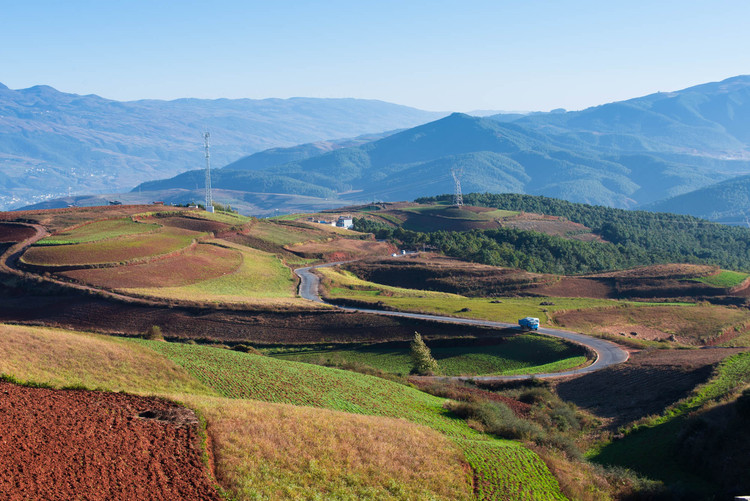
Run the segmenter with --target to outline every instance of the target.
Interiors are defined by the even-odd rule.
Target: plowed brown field
[[[592,373],[558,383],[556,388],[559,396],[607,420],[611,429],[652,414],[660,413],[669,405],[687,396],[697,385],[705,382],[710,376],[714,365],[723,359],[744,350],[727,348],[704,348],[692,350],[648,350],[633,354],[626,363],[614,366]]]
[[[144,219],[144,221],[156,223],[160,224],[164,226],[179,228],[199,232],[212,232],[217,233],[228,230],[231,227],[228,224],[216,221],[208,220],[200,218],[182,216],[184,217],[170,217],[150,218]]]
[[[137,336],[153,325],[161,326],[166,337],[189,339],[210,339],[223,342],[238,342],[258,344],[299,344],[325,342],[376,342],[413,339],[415,329],[426,337],[497,336],[498,330],[473,326],[463,326],[413,319],[326,310],[290,312],[269,312],[210,310],[195,308],[145,306],[106,301],[102,299],[80,296],[62,297],[21,296],[3,298],[0,302],[0,321],[40,324],[106,333],[119,333]]]
[[[151,287],[179,287],[214,278],[233,272],[242,264],[242,257],[239,252],[219,246],[207,244],[199,244],[193,249],[189,249],[182,254],[168,259],[154,261],[146,263],[107,268],[75,270],[60,274],[94,286],[113,289]]]
[[[32,228],[27,226],[9,223],[0,223],[0,243],[11,242],[19,242],[35,235],[35,230]]]
[[[213,487],[201,457],[197,421],[192,411],[160,399],[114,393],[27,388],[0,381],[0,500],[59,499],[112,500],[221,500]]]
[[[395,251],[393,246],[385,242],[376,242],[369,240],[338,239],[327,242],[312,242],[284,247],[289,251],[302,257],[313,259],[320,259],[328,261],[338,261],[356,258],[361,258],[371,256],[385,256]]]

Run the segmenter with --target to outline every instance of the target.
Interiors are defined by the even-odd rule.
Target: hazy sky
[[[477,109],[524,110],[575,109],[750,73],[750,0],[619,1],[515,0],[459,1],[422,0],[330,1],[158,1],[0,0],[0,82],[14,89],[45,83],[60,90],[123,100],[146,98],[256,98],[301,96],[374,98],[432,110],[467,111]]]

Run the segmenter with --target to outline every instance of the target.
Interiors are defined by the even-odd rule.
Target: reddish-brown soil
[[[221,500],[212,484],[202,459],[197,420],[191,411],[160,399],[139,397],[115,393],[27,388],[0,381],[0,500],[59,499],[112,500]]]
[[[89,242],[72,245],[38,246],[32,246],[23,255],[22,262],[35,266],[48,266],[52,267],[67,266],[84,266],[106,263],[122,263],[130,261],[151,259],[175,252],[186,250],[190,243],[190,237],[197,238],[200,234],[183,229],[173,228],[163,229],[151,234],[138,234],[94,242]]]
[[[605,242],[602,238],[590,231],[592,230],[581,224],[572,222],[564,218],[530,213],[522,213],[517,216],[503,219],[499,226],[538,232],[575,240]]]
[[[229,229],[230,225],[221,222],[186,216],[181,217],[163,217],[142,219],[145,222],[153,222],[165,226],[179,228],[199,232],[208,232],[219,233]]]
[[[710,378],[713,368],[720,360],[744,350],[729,348],[704,348],[692,350],[649,350],[633,354],[627,362],[592,373],[557,383],[556,388],[559,396],[605,419],[611,429],[646,416],[659,413],[673,403],[689,395],[693,388]]]
[[[151,212],[191,212],[193,209],[158,205],[123,205],[119,206],[103,206],[80,208],[68,208],[5,212],[0,212],[0,221],[15,221],[36,223],[45,226],[52,234],[63,229],[89,221],[115,218],[129,216],[140,213]]]
[[[168,338],[210,340],[233,343],[272,344],[294,344],[350,342],[374,342],[412,339],[416,330],[426,337],[497,336],[499,330],[470,326],[461,326],[421,320],[327,310],[288,312],[236,311],[207,308],[161,307],[110,301],[89,296],[23,296],[0,299],[0,321],[45,325],[115,334],[136,335],[144,332],[152,325],[160,326]]]
[[[638,267],[630,269],[589,275],[592,278],[636,278],[640,279],[647,278],[668,278],[675,279],[701,277],[709,275],[718,271],[717,266],[688,264],[664,264],[660,265],[655,265]]]
[[[35,235],[36,231],[32,228],[27,226],[9,223],[0,223],[0,243],[19,242]]]
[[[385,242],[377,242],[370,240],[363,240],[345,239],[341,238],[325,242],[312,242],[296,245],[286,246],[285,249],[297,255],[305,258],[323,260],[332,262],[357,258],[362,258],[370,256],[386,256],[396,251],[395,247]]]
[[[242,254],[233,250],[209,244],[200,244],[172,258],[145,263],[106,268],[76,270],[61,273],[61,275],[87,284],[110,289],[126,288],[173,287],[183,286],[231,273],[237,269],[242,262]]]
[[[346,268],[365,280],[392,286],[455,293],[470,296],[488,296],[519,293],[531,284],[553,280],[551,276],[531,273],[521,270],[496,267],[466,262],[429,253],[422,253],[394,258],[363,261],[347,264]]]
[[[586,278],[568,277],[564,277],[559,280],[551,283],[530,287],[523,292],[541,296],[564,297],[574,297],[597,298],[607,299],[618,297],[613,286],[606,281]]]

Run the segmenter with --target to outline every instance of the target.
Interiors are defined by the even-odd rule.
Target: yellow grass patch
[[[470,480],[462,464],[462,455],[448,439],[434,430],[398,419],[357,415],[322,409],[261,402],[201,397],[174,396],[184,403],[199,410],[208,421],[208,431],[213,440],[218,481],[237,499],[393,499],[413,500],[426,499],[471,499]]]
[[[673,335],[680,342],[687,344],[697,344],[708,343],[722,335],[726,329],[744,324],[750,320],[750,314],[745,310],[712,305],[674,306],[657,306],[641,307],[625,305],[618,307],[563,312],[555,315],[556,322],[562,327],[586,333],[609,335],[623,333],[627,336],[633,336],[630,332],[635,332],[639,338],[651,340],[666,339]]]
[[[187,392],[201,394],[213,394],[210,390],[196,380],[180,367],[149,349],[112,337],[48,328],[6,325],[0,323],[0,372],[21,380],[48,383],[56,387],[75,385],[144,394],[163,392]]]

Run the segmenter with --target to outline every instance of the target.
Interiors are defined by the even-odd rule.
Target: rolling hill
[[[692,215],[727,224],[746,224],[746,217],[750,211],[750,175],[733,178],[681,195],[665,200],[644,206],[646,210]]]
[[[222,165],[252,153],[270,148],[392,130],[424,123],[443,115],[374,100],[301,98],[252,100],[248,99],[227,100],[180,99],[172,101],[148,100],[121,102],[96,96],[65,93],[43,85],[13,91],[0,83],[0,189],[0,210],[69,193],[103,193],[129,189],[138,182],[170,176],[202,164],[202,131],[207,128],[212,132],[214,163]]]

